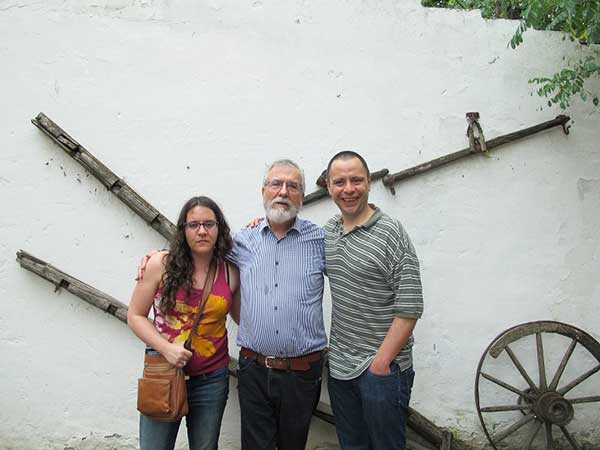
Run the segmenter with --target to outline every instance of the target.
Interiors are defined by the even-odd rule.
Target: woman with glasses
[[[237,324],[239,315],[239,273],[236,267],[225,262],[224,257],[231,248],[230,229],[218,205],[210,197],[192,197],[182,208],[177,223],[177,231],[170,244],[170,252],[157,252],[148,261],[143,278],[139,280],[134,290],[128,311],[128,325],[147,346],[146,353],[161,353],[170,364],[182,368],[189,377],[187,388],[189,411],[186,422],[190,450],[216,450],[222,418],[229,390],[228,351],[226,317],[229,312]],[[174,448],[180,422],[160,422],[141,414],[140,421],[140,450],[170,450]],[[190,332],[201,300],[203,287],[212,261],[216,263],[217,271],[196,332],[191,343],[191,352],[183,346]],[[153,310],[153,320],[148,319],[149,309]]]

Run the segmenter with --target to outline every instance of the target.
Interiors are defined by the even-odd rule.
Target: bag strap
[[[189,335],[185,342],[184,346],[186,349],[191,351],[191,344],[192,340],[196,333],[202,313],[208,297],[212,288],[215,276],[216,270],[216,261],[213,259],[211,262],[209,270],[206,277],[204,285],[200,304],[192,327]]]

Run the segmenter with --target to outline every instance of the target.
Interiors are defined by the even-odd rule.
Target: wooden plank
[[[439,450],[451,450],[452,446],[452,441],[453,437],[451,433],[449,431],[445,430],[443,432],[442,441],[441,446],[440,444]]]
[[[114,316],[121,321],[127,323],[127,306],[105,293],[87,284],[34,256],[22,250],[17,253],[17,260],[22,267],[40,276],[55,285],[55,291],[63,288],[92,305]]]
[[[402,180],[439,167],[468,156],[481,153],[481,148],[477,145],[475,149],[468,147],[458,151],[435,159],[384,177],[382,182],[394,193],[393,186],[397,183]],[[571,118],[565,115],[561,115],[553,119],[534,126],[498,137],[486,142],[486,147],[487,151],[509,143],[514,142],[545,130],[558,126],[562,126],[565,133],[569,133],[566,124]]]
[[[169,241],[176,231],[175,225],[171,222],[131,187],[61,128],[43,113],[39,113],[37,117],[32,119],[32,123],[54,141],[70,156],[81,165],[127,206]]]
[[[429,442],[435,445],[436,448],[440,448],[444,442],[446,430],[438,426],[414,409],[409,407],[408,422],[408,427],[416,431],[420,436],[424,438]],[[455,438],[451,438],[450,450],[468,450],[468,447],[462,442]]]

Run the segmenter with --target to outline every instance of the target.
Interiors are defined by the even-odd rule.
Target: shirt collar
[[[376,204],[369,203],[369,206],[374,210],[372,214],[366,222],[362,224],[355,227],[354,229],[363,228],[368,229],[380,219],[384,215],[380,208],[375,205]],[[343,228],[343,219],[342,215],[337,215],[337,224],[340,228]]]
[[[380,208],[379,208],[374,204],[369,203],[369,206],[374,210],[373,213],[367,221],[363,224],[359,226],[364,228],[367,229],[369,228],[379,220],[383,215],[383,213]]]
[[[272,232],[271,228],[266,217],[259,223],[258,227],[259,231],[259,232],[264,233],[267,229]],[[290,231],[295,230],[296,232],[300,232],[300,226],[302,221],[303,220],[298,217],[297,216],[289,230],[287,230],[286,234],[288,234]]]

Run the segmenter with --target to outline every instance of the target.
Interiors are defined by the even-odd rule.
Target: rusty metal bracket
[[[479,112],[467,112],[466,117],[468,124],[466,134],[468,138],[469,142],[469,146],[472,152],[474,153],[478,151],[487,152],[487,148],[482,128],[479,122],[480,115]]]

